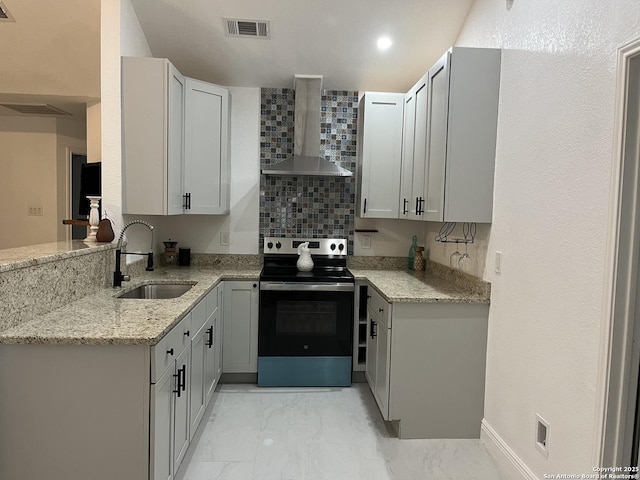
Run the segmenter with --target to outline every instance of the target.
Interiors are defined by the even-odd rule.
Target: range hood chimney
[[[302,175],[325,176],[339,176],[348,177],[353,176],[352,172],[320,156],[320,108],[322,76],[296,75],[294,79],[295,98],[294,155],[276,164],[262,168],[261,173],[267,175],[276,175],[297,176]]]

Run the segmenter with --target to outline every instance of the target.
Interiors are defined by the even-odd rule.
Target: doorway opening
[[[68,218],[76,220],[88,220],[88,214],[80,214],[80,204],[81,178],[82,166],[87,164],[87,157],[86,153],[70,152],[70,174],[69,191]],[[76,239],[81,240],[87,237],[87,227],[79,225],[71,225],[71,239],[74,240]]]
[[[600,399],[603,415],[598,421],[596,432],[599,440],[595,454],[597,463],[604,467],[639,467],[638,457],[640,448],[640,201],[640,38],[619,49],[618,66],[615,139],[617,144],[616,157],[612,170],[612,193],[610,221],[610,235],[608,246],[607,304],[605,308],[602,335],[599,384],[602,395]]]

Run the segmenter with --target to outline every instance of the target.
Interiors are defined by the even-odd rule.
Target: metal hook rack
[[[442,243],[446,243],[465,244],[474,243],[477,230],[477,226],[475,222],[463,222],[462,231],[463,229],[463,238],[459,237],[455,238],[451,236],[455,229],[457,224],[456,222],[445,222],[442,226],[439,232],[435,237],[435,241]]]

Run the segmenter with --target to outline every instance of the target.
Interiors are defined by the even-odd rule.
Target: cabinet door
[[[173,451],[173,474],[176,474],[189,445],[190,440],[189,433],[190,428],[189,407],[191,348],[186,347],[176,359],[176,364],[175,375],[177,375],[175,384],[176,390],[180,390],[180,394],[174,393],[174,418]]]
[[[215,374],[216,382],[219,382],[223,369],[223,331],[224,283],[218,286],[219,305],[214,325],[214,342],[215,370]]]
[[[371,307],[367,307],[367,330],[366,353],[366,361],[365,376],[373,393],[375,394],[376,386],[377,348],[377,344],[378,340],[377,335],[378,324],[379,322]]]
[[[182,213],[182,173],[184,146],[183,138],[184,124],[184,78],[168,60],[157,58],[122,57],[122,146],[123,214],[163,215]]]
[[[206,378],[207,372],[207,349],[206,344],[208,337],[208,321],[196,332],[191,341],[190,396],[190,440],[192,439],[205,411],[206,405],[206,391],[208,379]]]
[[[213,394],[213,392],[217,383],[215,357],[216,353],[215,325],[217,324],[218,310],[216,309],[209,318],[205,326],[204,347],[204,394],[205,406],[208,404]]]
[[[469,222],[488,223],[492,221],[497,123],[499,96],[501,53],[500,49],[486,49],[454,47],[451,54],[450,66],[445,189],[444,220],[450,222]]]
[[[406,95],[404,107],[403,137],[402,158],[402,168],[399,210],[398,218],[407,219],[412,204],[415,212],[415,205],[413,205],[412,189],[413,179],[414,149],[415,121],[415,90],[411,89]]]
[[[389,420],[389,409],[390,367],[390,350],[391,332],[385,319],[381,318],[376,329],[377,337],[377,352],[375,360],[376,365],[375,369],[376,373],[375,390],[374,394],[380,408],[382,415],[385,420]]]
[[[444,221],[444,197],[445,165],[447,154],[448,101],[449,96],[450,52],[447,52],[428,72],[429,103],[427,117],[427,172],[425,180],[426,204],[425,220],[440,222]]]
[[[182,175],[184,158],[184,134],[185,122],[184,118],[185,96],[185,79],[171,63],[167,63],[168,67],[168,111],[167,122],[168,150],[166,175],[167,173],[167,211],[168,215],[183,213],[183,179]]]
[[[187,78],[186,98],[184,188],[184,194],[189,195],[188,208],[183,212],[189,214],[224,214],[229,212],[228,130],[229,118],[229,93],[227,89],[211,84]]]
[[[258,293],[257,282],[249,281],[225,281],[224,292],[223,372],[228,373],[257,373],[258,341]]]
[[[151,420],[150,431],[150,480],[169,480],[173,479],[172,448],[173,422],[174,366],[165,370],[156,383],[151,385],[150,400],[150,416]]]
[[[408,218],[412,220],[421,220],[424,218],[425,200],[425,175],[427,163],[427,141],[426,143],[427,129],[428,95],[427,78],[426,75],[416,87],[415,102],[414,154],[413,159],[412,182],[411,188],[412,193]]]
[[[402,149],[404,94],[367,92],[363,99],[363,127],[361,153],[362,174],[361,181],[360,216],[367,218],[398,218],[399,211],[398,202],[400,191],[400,182]]]

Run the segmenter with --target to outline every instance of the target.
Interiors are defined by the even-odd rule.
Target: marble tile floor
[[[350,388],[259,388],[254,385],[225,384],[219,387],[208,419],[195,437],[176,480],[450,480],[511,480],[498,466],[478,440],[400,440],[386,427],[367,384],[355,384]]]

